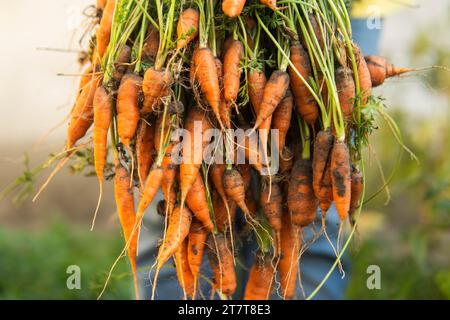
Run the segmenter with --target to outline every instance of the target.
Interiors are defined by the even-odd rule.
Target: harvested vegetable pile
[[[157,214],[146,210],[161,189],[165,200],[157,205],[166,225],[155,265],[155,288],[159,271],[173,256],[179,281],[186,298],[196,299],[202,259],[207,257],[213,271],[212,286],[223,298],[232,296],[236,288],[234,249],[238,235],[235,231],[236,215],[243,215],[247,234],[254,233],[259,246],[245,291],[245,299],[267,299],[275,291],[284,299],[294,298],[304,229],[311,226],[319,211],[322,217],[321,233],[326,232],[324,220],[333,201],[341,222],[340,233],[347,218],[355,228],[364,192],[364,166],[362,154],[374,126],[374,111],[379,104],[371,94],[372,87],[380,85],[388,78],[412,71],[391,66],[385,59],[375,56],[365,57],[352,38],[348,10],[343,1],[333,0],[283,1],[145,0],[97,0],[95,26],[89,50],[90,58],[81,78],[75,103],[71,112],[64,153],[42,190],[69,159],[78,157],[83,150],[93,150],[93,162],[100,192],[96,213],[101,205],[104,177],[113,177],[117,208],[126,244],[124,250],[128,256],[134,277],[137,298],[136,258],[139,232],[144,214]],[[340,256],[339,239],[335,249],[338,261]],[[258,192],[251,187],[257,182]],[[92,126],[92,141],[88,133]]]

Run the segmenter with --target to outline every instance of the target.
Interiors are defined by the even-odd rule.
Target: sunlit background
[[[399,145],[384,122],[380,120],[380,127],[374,134],[367,160],[367,198],[371,198],[387,180],[390,187],[379,192],[377,197],[369,201],[363,210],[358,233],[351,246],[352,268],[349,273],[350,283],[347,294],[349,298],[450,298],[450,167],[449,163],[450,145],[449,115],[450,73],[439,67],[391,80],[374,92],[386,98],[387,111],[394,117],[403,133],[404,143],[420,158],[417,163],[406,152],[399,158]],[[78,40],[87,26],[82,12],[94,1],[88,0],[0,1],[0,37],[2,44],[0,70],[0,190],[5,188],[19,176],[31,187],[33,182],[40,183],[49,173],[48,169],[35,176],[32,169],[46,160],[49,153],[62,151],[66,126],[65,120],[74,99],[80,68],[77,62],[80,48]],[[107,184],[97,226],[93,232],[89,232],[90,222],[97,199],[98,188],[95,179],[72,174],[65,168],[52,182],[35,204],[29,198],[19,205],[13,195],[0,201],[0,299],[29,298],[95,298],[110,266],[119,252],[122,242],[115,212],[111,185]],[[413,5],[400,5],[399,10],[384,19],[380,52],[398,66],[423,67],[435,65],[450,66],[450,5],[447,0],[421,1]],[[131,278],[124,260],[115,273],[105,298],[131,298]],[[69,291],[66,286],[66,267],[73,264],[79,265],[83,271],[82,290]],[[366,268],[370,265],[379,265],[382,273],[382,290],[369,290],[366,286]]]

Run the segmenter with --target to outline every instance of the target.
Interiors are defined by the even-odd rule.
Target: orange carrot
[[[195,291],[195,279],[193,274],[190,268],[188,260],[188,239],[186,238],[180,245],[176,251],[174,258],[178,280],[186,298],[193,298]]]
[[[272,264],[272,259],[269,254],[265,254],[260,251],[259,250],[256,254],[254,263],[251,269],[249,274],[249,278],[245,289],[244,300],[268,300],[272,290],[273,286],[275,273],[275,269]]]
[[[286,146],[285,146],[281,153],[280,157],[279,168],[279,173],[282,174],[286,174],[290,172],[292,168],[293,164],[293,154],[291,150]]]
[[[226,15],[231,18],[233,18],[238,17],[241,13],[243,9],[246,2],[246,0],[223,0],[222,3],[222,9],[225,14]]]
[[[125,242],[129,244],[127,252],[130,263],[132,269],[136,299],[139,299],[138,282],[136,268],[136,261],[138,237],[138,233],[133,231],[136,217],[135,216],[134,197],[132,188],[130,186],[130,177],[128,172],[119,162],[115,168],[114,185],[114,192],[117,209],[125,240]],[[130,240],[131,235],[133,238]]]
[[[90,82],[86,85],[78,97],[74,106],[71,112],[70,121],[67,131],[67,136],[66,149],[68,150],[72,148],[78,140],[82,138],[93,123],[93,102],[95,93],[97,88],[100,84],[102,79],[100,76],[94,76]]]
[[[355,84],[353,78],[353,74],[350,68],[343,67],[339,67],[336,71],[335,78],[337,91],[338,91],[339,100],[342,113],[345,120],[350,120],[353,110],[353,106],[355,98]]]
[[[199,274],[202,263],[205,246],[208,235],[210,232],[205,228],[201,222],[193,218],[191,225],[190,231],[188,237],[188,262],[192,273],[195,278],[197,278]]]
[[[80,78],[77,94],[77,98],[79,96],[82,91],[89,83],[92,79],[95,72],[96,71],[93,65],[91,64],[84,70]]]
[[[100,21],[99,27],[96,33],[96,50],[100,59],[102,58],[105,53],[110,41],[111,28],[115,9],[115,0],[108,0],[105,7],[103,11],[102,17]]]
[[[100,11],[101,11],[105,8],[107,1],[107,0],[96,0],[96,9]]]
[[[224,172],[222,178],[222,183],[227,197],[234,201],[241,209],[245,215],[249,215],[250,213],[246,205],[245,200],[245,189],[244,182],[241,175],[237,170],[233,168],[229,169],[227,168]]]
[[[169,93],[169,88],[172,81],[170,72],[167,70],[156,70],[153,66],[145,71],[144,78],[142,83],[142,87],[144,95],[144,103],[143,107],[141,111],[144,114],[150,113],[155,110],[157,110],[162,98],[166,97]]]
[[[219,76],[217,73],[217,67],[216,60],[212,52],[209,48],[202,48],[195,50],[192,59],[193,63],[194,71],[194,77],[199,83],[201,90],[203,93],[214,114],[221,125],[222,126],[219,109],[220,105],[221,95],[219,83]]]
[[[146,180],[141,198],[138,207],[136,217],[137,222],[141,223],[140,222],[145,213],[145,211],[153,200],[158,191],[160,187],[163,175],[163,169],[159,166],[154,163],[148,175]]]
[[[256,114],[258,114],[261,102],[262,102],[264,93],[264,89],[267,83],[267,79],[264,72],[260,70],[252,69],[248,73],[248,92],[250,100]]]
[[[284,299],[291,299],[294,297],[296,289],[296,284],[299,262],[299,255],[301,247],[300,234],[300,228],[291,223],[290,214],[283,214],[282,220],[281,239],[281,254],[278,266],[280,275],[280,286],[282,291],[281,294]]]
[[[130,141],[134,136],[139,122],[140,116],[139,106],[138,104],[139,94],[142,84],[142,78],[136,74],[128,73],[123,78],[118,89],[116,106],[117,112],[117,120],[119,137],[126,148],[130,149]]]
[[[104,86],[100,86],[96,90],[93,103],[94,109],[94,128],[93,132],[94,148],[94,155],[95,171],[98,178],[100,191],[97,205],[92,224],[92,228],[93,228],[102,197],[104,171],[107,152],[107,140],[109,127],[111,122],[112,106],[111,96],[110,95]]]
[[[202,222],[205,227],[208,231],[212,231],[214,227],[210,215],[207,199],[205,186],[201,175],[202,174],[198,174],[195,181],[189,190],[186,198],[186,202],[188,206],[197,219]]]
[[[202,134],[212,127],[205,113],[196,108],[190,108],[185,124],[185,128],[190,134],[190,155],[183,154],[183,160],[180,166],[180,180],[181,202],[183,205],[189,190],[195,181],[199,171],[203,157],[204,149],[209,142],[204,140],[202,137],[202,143],[195,143],[194,139],[195,133],[194,135],[195,125],[201,125]]]
[[[357,169],[354,167],[352,168],[351,179],[351,196],[349,214],[349,219],[351,224],[354,225],[355,221],[354,220],[354,215],[355,211],[359,208],[362,194],[364,186],[364,181],[362,173]]]
[[[308,124],[314,124],[319,114],[318,106],[316,101],[306,85],[290,65],[288,69],[291,80],[291,89],[294,96],[297,109],[298,112]],[[309,57],[306,51],[299,42],[294,42],[291,46],[290,50],[292,63],[303,78],[308,82],[312,75],[312,71]]]
[[[332,151],[330,168],[331,172],[332,186],[333,198],[341,221],[344,221],[350,208],[351,192],[351,174],[349,152],[347,145],[342,141],[335,141]]]
[[[233,255],[231,249],[229,236],[226,234],[216,234],[214,240],[212,234],[208,237],[207,244],[207,249],[208,257],[213,273],[213,290],[217,290],[227,296],[233,296],[237,286]]]
[[[190,211],[186,207],[182,210],[178,205],[169,217],[168,225],[164,241],[159,249],[157,258],[156,269],[159,270],[176,251],[188,235],[192,219],[192,215]]]
[[[263,98],[264,94],[264,90],[267,83],[267,79],[263,71],[257,69],[248,71],[248,89],[250,101],[253,106],[256,115],[258,115]],[[259,134],[259,138],[261,142],[262,147],[265,153],[267,152],[267,144],[269,131],[271,126],[272,118],[270,115],[268,118],[264,120],[259,127],[260,131]]]
[[[281,189],[277,183],[273,182],[271,186],[267,185],[263,185],[261,189],[260,198],[260,204],[267,219],[271,227],[278,233],[281,229],[282,224],[281,219],[283,211],[283,198],[282,194]]]
[[[278,70],[274,71],[266,84],[264,91],[262,100],[260,105],[260,109],[257,115],[257,118],[254,125],[254,129],[257,129],[262,124],[264,120],[268,119],[273,113],[278,105],[284,97],[289,86],[289,75],[285,72]]]
[[[311,161],[299,158],[295,162],[291,172],[288,189],[287,200],[288,209],[292,219],[292,223],[300,227],[304,227],[315,221],[318,203],[314,193],[312,183],[313,183],[312,168]]]
[[[222,98],[221,100],[219,112],[220,118],[222,123],[226,129],[231,129],[232,125],[231,122],[232,102],[226,102],[225,99]]]
[[[268,7],[273,10],[278,10],[277,3],[277,1],[275,0],[260,0],[260,3],[267,6]]]
[[[313,156],[312,164],[313,170],[313,186],[315,194],[320,200],[322,200],[319,196],[322,182],[326,167],[329,160],[331,156],[331,151],[333,146],[334,140],[334,136],[332,135],[330,130],[322,130],[317,133],[314,143]]]
[[[173,209],[176,202],[176,193],[174,189],[175,187],[175,183],[178,171],[177,170],[177,165],[173,162],[172,153],[176,144],[171,143],[166,149],[163,160],[162,159],[161,167],[163,170],[163,175],[161,183],[161,189],[167,204],[168,204],[168,208],[167,208],[169,215]]]
[[[226,202],[227,200],[226,194],[224,188],[222,181],[222,177],[224,172],[226,168],[225,164],[223,164],[213,163],[209,168],[209,175],[213,185],[215,189],[223,201]]]
[[[177,35],[178,39],[177,45],[177,49],[180,49],[188,45],[193,39],[197,37],[199,30],[199,13],[196,9],[190,8],[185,9],[180,15],[177,25]]]
[[[142,120],[137,131],[136,138],[136,155],[138,170],[138,174],[141,186],[143,187],[153,162],[153,156],[154,140],[155,130],[154,125],[149,125],[146,121]]]
[[[153,24],[149,23],[149,24],[146,37],[144,41],[143,50],[143,57],[150,60],[154,61],[157,55],[159,48],[159,43],[160,41],[159,36],[159,32],[155,27]]]
[[[240,79],[242,71],[240,64],[242,58],[244,53],[244,48],[242,44],[239,40],[233,40],[224,55],[223,72],[224,98],[228,102],[233,102],[237,100],[240,83]]]
[[[216,227],[219,232],[224,232],[230,229],[230,221],[232,225],[233,224],[236,212],[236,207],[237,207],[235,202],[229,199],[222,199],[215,189],[213,195],[213,199],[214,216]]]
[[[93,132],[94,148],[95,170],[100,183],[102,185],[104,167],[105,167],[107,147],[107,142],[108,132],[111,120],[111,97],[104,86],[97,87],[93,102],[94,110],[94,128]]]
[[[113,79],[118,83],[119,83],[126,72],[128,68],[131,57],[132,50],[129,46],[125,45],[122,49],[116,62],[114,68],[113,75]]]
[[[371,95],[372,86],[372,82],[369,69],[362,53],[358,45],[354,44],[353,47],[354,52],[357,64],[358,75],[361,94],[361,101],[363,105],[367,103],[368,99]]]
[[[277,107],[273,114],[271,128],[278,130],[278,146],[277,144],[279,154],[281,154],[284,148],[286,140],[286,136],[290,126],[291,119],[293,107],[294,104],[292,95],[289,89],[286,94],[286,95]]]
[[[251,185],[251,181],[252,175],[251,170],[252,172],[251,166],[248,164],[240,164],[236,166],[238,170],[241,175],[244,182],[244,186],[245,190],[246,190],[250,189]]]
[[[414,71],[414,69],[407,68],[397,67],[392,64],[391,65],[385,57],[375,56],[366,56],[365,58],[370,74],[373,88],[385,83],[383,82],[388,78],[401,75],[410,72]]]
[[[318,192],[316,195],[319,201],[319,206],[321,210],[322,214],[322,218],[324,218],[327,212],[330,207],[333,200],[331,173],[330,167],[331,161],[331,155],[328,160],[320,183]]]

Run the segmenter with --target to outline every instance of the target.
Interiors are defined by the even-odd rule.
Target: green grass
[[[118,233],[105,235],[99,231],[90,231],[71,226],[65,221],[58,219],[39,231],[11,230],[0,229],[0,299],[96,299],[101,289],[110,266],[120,252],[123,242]],[[132,299],[131,282],[127,261],[122,260],[117,267],[103,299]],[[81,290],[68,290],[66,283],[67,279],[70,275],[66,273],[67,267],[71,265],[78,265],[81,270]]]

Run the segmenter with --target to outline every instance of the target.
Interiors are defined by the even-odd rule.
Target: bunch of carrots
[[[299,259],[303,251],[302,234],[305,228],[312,227],[319,213],[322,219],[321,231],[326,233],[324,221],[333,202],[343,227],[347,218],[353,224],[361,206],[364,190],[362,152],[372,128],[363,111],[372,103],[371,89],[382,84],[387,79],[413,70],[392,66],[386,59],[376,56],[364,56],[357,44],[353,42],[348,10],[343,1],[333,0],[286,1],[218,0],[98,0],[96,4],[97,15],[92,36],[89,65],[85,67],[70,116],[64,153],[51,177],[82,147],[91,127],[95,172],[98,179],[100,194],[94,217],[101,205],[101,197],[105,176],[113,175],[115,198],[125,241],[124,253],[128,256],[138,298],[136,260],[140,228],[145,214],[157,214],[146,210],[160,190],[165,198],[157,207],[165,220],[165,228],[156,261],[155,288],[158,273],[172,257],[185,299],[196,299],[203,260],[206,256],[212,270],[211,287],[222,297],[232,297],[236,289],[235,248],[239,235],[234,230],[238,215],[242,215],[247,226],[245,233],[253,233],[259,245],[245,290],[245,299],[267,299],[276,292],[284,299],[294,299],[298,282]],[[219,156],[225,161],[206,162],[204,152],[212,142],[206,133],[213,128],[219,130],[223,138],[215,146],[224,152]],[[183,161],[176,161],[182,141],[173,138],[176,130],[185,129],[192,141],[197,123],[201,125],[201,143],[191,142],[189,150],[182,149]],[[246,138],[238,142],[231,133],[233,129],[246,129]],[[259,143],[255,146],[250,143],[251,135],[257,135]],[[235,160],[241,150],[245,161]],[[280,163],[275,171],[270,164]],[[339,253],[339,240],[334,251]],[[105,168],[113,168],[113,172],[105,172]]]

